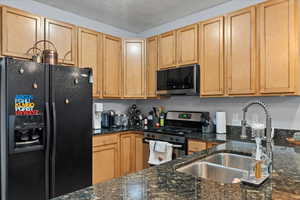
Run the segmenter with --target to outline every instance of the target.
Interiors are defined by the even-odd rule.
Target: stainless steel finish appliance
[[[157,71],[157,94],[162,95],[192,95],[190,96],[196,95],[194,96],[199,95],[200,79],[200,66],[195,64],[196,65],[192,65],[180,67],[172,69],[162,70]]]
[[[101,117],[101,127],[104,128],[112,128],[114,125],[115,111],[111,110],[106,111],[102,112]]]
[[[1,200],[44,200],[55,197],[92,185],[92,84],[90,80],[91,69],[44,64],[9,58],[3,58],[0,62],[0,87],[1,95],[0,99],[1,161]]]
[[[207,125],[207,120],[209,120],[209,112],[201,112],[179,111],[168,111],[166,117],[165,126],[160,128],[151,128],[146,132],[144,132],[144,142],[149,142],[149,140],[155,140],[168,142],[172,144],[174,149],[175,155],[172,155],[174,159],[182,156],[187,154],[187,143],[185,135],[191,133],[196,132],[200,134],[202,133],[202,128]]]

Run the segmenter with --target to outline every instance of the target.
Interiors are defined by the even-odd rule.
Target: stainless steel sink
[[[240,169],[249,171],[251,165],[255,162],[251,157],[242,155],[227,153],[216,153],[218,154],[214,154],[203,159],[202,161],[207,161],[205,162],[213,163],[227,167]]]
[[[235,178],[241,179],[242,178],[248,177],[248,173],[250,168],[255,161],[250,157],[241,155],[226,153],[218,153],[213,155],[212,155],[205,158],[186,165],[176,169],[177,171],[189,174],[196,177],[199,177],[223,183],[232,183]]]
[[[189,174],[196,177],[199,177],[223,183],[232,183],[236,177],[240,179],[247,176],[247,171],[238,169],[230,168],[203,161],[198,161],[179,168],[178,167],[177,171]]]

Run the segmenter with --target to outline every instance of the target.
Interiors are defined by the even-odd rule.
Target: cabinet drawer
[[[118,134],[114,134],[116,135],[112,135],[98,136],[94,136],[93,139],[93,146],[99,146],[111,144],[119,142],[118,141]]]
[[[194,152],[201,151],[206,149],[206,142],[191,140],[189,140],[188,143],[188,151],[190,152]]]

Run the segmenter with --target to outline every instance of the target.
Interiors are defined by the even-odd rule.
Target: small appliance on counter
[[[137,106],[138,105],[133,104],[133,105],[129,107],[128,112],[129,122],[129,126],[133,128],[141,128],[142,126],[142,121],[144,118]]]
[[[93,106],[93,129],[101,129],[101,117],[103,110],[103,103],[94,103]]]
[[[101,127],[104,128],[110,128],[114,127],[114,126],[115,111],[114,110],[110,110],[106,111],[103,111],[101,115]]]

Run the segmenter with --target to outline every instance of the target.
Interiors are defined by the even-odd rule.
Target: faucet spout
[[[270,113],[270,111],[268,107],[264,102],[260,101],[254,101],[249,103],[242,109],[243,111],[243,118],[241,122],[242,127],[242,131],[241,138],[247,138],[246,131],[247,122],[246,118],[246,114],[248,110],[252,105],[256,105],[260,106],[264,110],[266,118],[266,149],[267,155],[271,162],[272,165],[273,156],[272,149],[273,138],[272,133],[272,119]],[[270,165],[269,171],[271,174],[271,167]]]

